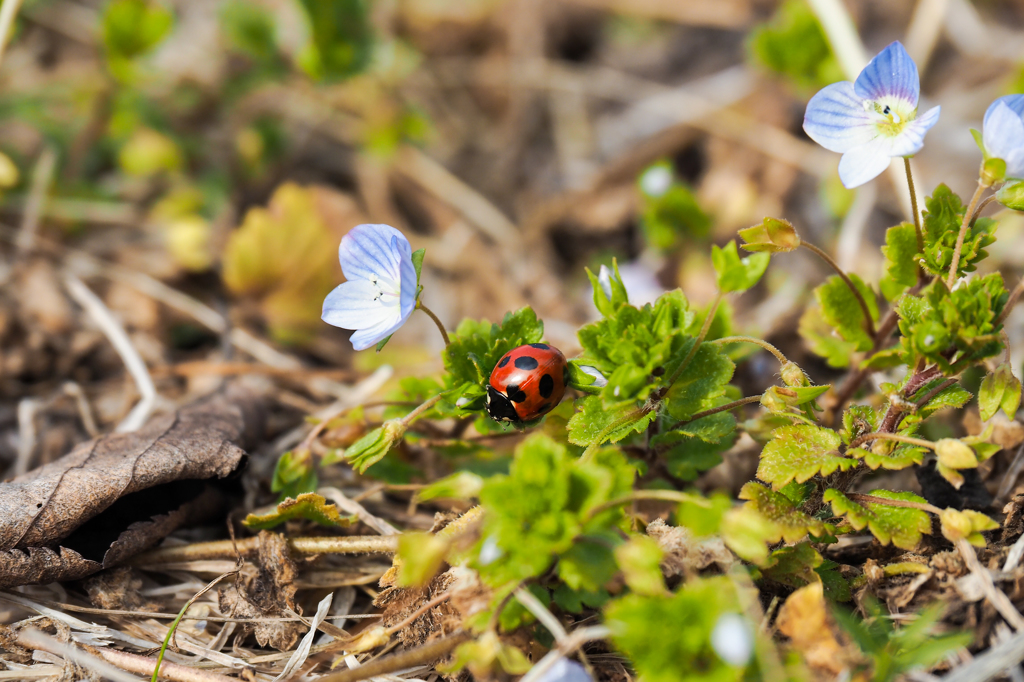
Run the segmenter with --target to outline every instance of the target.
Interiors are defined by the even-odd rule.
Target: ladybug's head
[[[498,391],[493,386],[487,385],[486,408],[489,415],[495,420],[501,422],[519,422],[520,418],[516,411],[514,406],[507,396]]]

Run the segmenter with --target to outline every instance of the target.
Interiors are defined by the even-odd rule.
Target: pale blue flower
[[[417,275],[409,242],[403,234],[391,226],[380,224],[361,224],[352,229],[342,239],[339,249],[339,258],[346,280],[326,297],[323,306],[322,320],[339,328],[355,330],[350,339],[355,350],[364,350],[387,338],[402,326],[415,309],[417,302]]]
[[[1006,164],[1006,178],[1024,178],[1024,95],[1017,94],[998,98],[987,109],[983,123],[983,145],[988,156],[1002,159]]]
[[[735,613],[725,613],[719,617],[711,633],[711,643],[712,647],[721,659],[730,665],[738,667],[746,665],[752,657],[754,650],[754,638],[753,629],[750,623],[745,617]]]
[[[803,128],[812,139],[828,150],[843,154],[839,166],[840,179],[847,188],[854,188],[873,179],[885,170],[893,157],[903,157],[915,155],[923,146],[925,134],[938,120],[941,107],[934,107],[919,117],[917,110],[920,91],[918,68],[898,40],[883,49],[862,71],[855,82],[844,81],[827,86],[816,94],[807,105]]]
[[[593,682],[592,678],[581,664],[564,658],[561,658],[537,678],[537,682]]]

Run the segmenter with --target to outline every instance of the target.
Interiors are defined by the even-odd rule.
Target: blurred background
[[[464,317],[498,319],[507,311],[531,304],[545,321],[548,339],[572,356],[577,326],[596,316],[584,268],[618,261],[634,304],[679,286],[697,307],[715,295],[709,248],[768,215],[790,219],[804,238],[835,254],[843,267],[876,278],[884,229],[910,216],[902,167],[853,192],[841,187],[836,172],[839,157],[814,145],[800,129],[806,101],[823,85],[854,77],[869,57],[893,40],[902,40],[921,70],[923,107],[942,104],[941,118],[914,164],[919,192],[926,196],[942,181],[962,195],[973,191],[980,155],[970,136],[993,97],[1024,90],[1024,4],[1007,0],[783,0],[24,0],[14,19],[0,69],[0,460],[7,477],[63,454],[72,443],[122,422],[142,397],[157,411],[205,391],[232,373],[263,373],[283,382],[283,399],[302,413],[386,363],[393,369],[360,389],[369,394],[395,378],[439,369],[440,338],[425,315],[415,315],[381,354],[352,352],[345,332],[320,322],[321,300],[342,278],[336,254],[341,235],[360,222],[384,222],[403,230],[415,249],[426,247],[423,299],[451,329]],[[800,252],[777,256],[760,286],[732,302],[739,331],[764,335],[825,384],[840,372],[809,352],[797,329],[824,348],[830,342],[813,310],[802,313],[826,271]],[[155,382],[150,396],[131,379],[78,284],[83,284],[122,325]],[[1016,215],[1002,216],[992,267],[1000,267],[1012,287],[1024,266],[1024,225]],[[737,381],[759,391],[772,382],[773,365],[755,361],[742,366]],[[19,2],[4,0],[0,23],[13,18]],[[1022,318],[1012,317],[1009,336],[1019,343]]]

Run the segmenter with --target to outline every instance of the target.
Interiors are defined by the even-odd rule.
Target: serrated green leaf
[[[850,365],[852,356],[857,350],[857,344],[844,340],[830,327],[823,317],[820,306],[812,305],[807,308],[800,318],[798,329],[799,334],[806,342],[810,350],[817,355],[825,359],[829,366],[835,368],[844,368]]]
[[[741,259],[739,256],[736,241],[732,240],[723,248],[712,245],[712,263],[716,272],[718,288],[722,292],[731,292],[744,291],[754,286],[758,281],[765,271],[770,260],[770,254],[764,253],[756,253]]]
[[[252,529],[263,530],[275,527],[289,520],[302,518],[313,521],[321,525],[335,527],[346,527],[356,520],[356,516],[341,517],[336,506],[332,504],[327,504],[323,496],[312,493],[303,493],[294,499],[290,497],[279,503],[275,511],[262,515],[250,514],[243,520],[243,524]]]
[[[676,428],[672,433],[677,433],[696,438],[708,443],[718,443],[728,436],[732,435],[736,428],[736,419],[730,412],[720,412],[684,424]],[[652,440],[652,445],[656,444]]]
[[[949,189],[946,185],[942,184],[937,187],[932,196],[928,197],[925,202],[923,233],[925,245],[923,265],[926,270],[941,279],[946,277],[952,262],[952,256],[966,208],[958,196]],[[961,256],[958,265],[957,278],[976,269],[976,263],[987,256],[984,248],[995,241],[995,237],[990,233],[994,230],[995,222],[987,218],[979,218],[968,229],[962,245]]]
[[[741,557],[756,564],[763,564],[769,555],[765,545],[783,540],[792,543],[801,540],[809,534],[820,535],[825,531],[824,523],[800,511],[788,497],[756,483],[750,481],[740,490],[739,499],[750,500],[747,504],[727,512],[722,521],[722,536],[727,545]]]
[[[673,417],[680,420],[687,419],[694,414],[713,407],[715,400],[724,394],[726,386],[733,376],[735,365],[715,344],[703,343],[665,396],[665,410]]]
[[[914,550],[920,542],[922,534],[931,534],[931,521],[927,513],[919,509],[889,506],[881,503],[870,503],[862,504],[851,500],[838,490],[830,489],[825,492],[823,500],[831,504],[834,513],[838,516],[844,516],[854,529],[859,530],[868,527],[871,532],[883,545],[891,543],[897,547],[908,550]],[[869,494],[873,496],[888,499],[926,504],[924,499],[912,493],[881,490],[873,490]]]
[[[916,259],[918,252],[918,245],[915,227],[912,223],[904,222],[887,230],[886,237],[886,245],[882,247],[882,252],[885,257],[886,267],[886,272],[894,286],[890,287],[888,292],[885,292],[887,300],[893,300],[906,289],[916,284],[918,267]]]
[[[576,445],[587,446],[593,444],[604,431],[617,421],[631,416],[635,417],[624,422],[612,431],[606,434],[603,442],[610,443],[618,442],[632,433],[644,431],[657,414],[653,410],[644,412],[633,406],[624,406],[615,410],[606,410],[603,405],[600,396],[588,396],[577,402],[580,408],[568,422],[569,442]]]
[[[923,448],[904,444],[900,444],[889,452],[887,447],[881,452],[875,452],[871,450],[862,448],[854,448],[847,451],[847,455],[863,460],[866,465],[874,470],[881,468],[892,470],[901,470],[913,465],[920,464],[928,450]]]
[[[821,556],[808,542],[801,542],[795,545],[782,547],[773,551],[764,566],[759,567],[763,576],[780,583],[795,588],[800,588],[812,582],[819,582],[820,578],[814,570],[824,562]]]
[[[866,329],[863,311],[856,297],[843,280],[837,275],[833,275],[813,291],[821,309],[823,318],[846,341],[855,345],[856,350],[863,351],[870,350],[874,342]],[[874,293],[857,275],[850,273],[849,278],[865,300],[873,322],[877,322],[878,316],[877,300]]]
[[[448,385],[454,386],[465,383],[482,385],[486,383],[494,366],[505,353],[521,345],[541,342],[543,335],[543,323],[538,320],[532,308],[526,307],[512,313],[507,313],[500,324],[492,324],[485,321],[464,320],[457,328],[443,354],[445,368],[452,377]]]
[[[796,425],[777,429],[762,452],[757,474],[758,478],[778,488],[793,480],[803,482],[818,474],[827,475],[837,470],[846,471],[857,464],[857,460],[840,455],[838,450],[841,444],[840,436],[832,430],[813,426]]]

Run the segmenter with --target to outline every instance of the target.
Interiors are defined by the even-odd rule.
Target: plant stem
[[[947,289],[952,290],[957,278],[957,274],[961,253],[967,230],[972,222],[974,213],[980,199],[981,195],[988,186],[983,181],[979,179],[978,186],[964,215],[955,246],[948,277],[946,283]]]
[[[865,328],[869,336],[876,337],[876,332],[873,319],[866,301],[860,291],[854,284],[850,278],[826,252],[814,245],[806,241],[801,241],[801,246],[806,248],[814,253],[831,267],[838,275],[854,295],[862,311],[865,321]]]
[[[447,654],[460,644],[472,638],[470,632],[459,630],[454,633],[428,642],[418,647],[387,656],[371,660],[359,667],[328,674],[317,679],[323,682],[356,682],[423,665],[430,665]]]
[[[446,347],[450,345],[450,341],[449,336],[442,323],[435,313],[434,313],[421,302],[423,301],[417,301],[417,308],[421,310],[429,316],[434,322],[442,336]]]
[[[866,442],[878,439],[895,441],[923,447],[934,450],[935,446],[933,442],[921,439],[884,432],[876,432],[862,435],[852,441],[846,449],[849,450],[857,447]]]
[[[733,336],[729,337],[725,337],[713,340],[708,343],[719,345],[744,342],[751,343],[760,346],[774,355],[782,365],[787,364],[788,360],[775,346],[763,340],[748,336]]]
[[[644,407],[634,410],[614,421],[602,430],[591,444],[585,449],[580,458],[580,462],[587,462],[591,461],[596,450],[603,444],[604,440],[616,430],[629,423],[637,421],[645,416],[654,409],[653,405],[645,405]]]
[[[403,425],[407,427],[417,418],[432,407],[441,400],[443,393],[435,396],[427,400],[416,408],[402,419]]]
[[[978,204],[971,218],[971,223],[972,227],[982,210],[986,207],[992,202],[997,200],[997,194],[992,194]]]
[[[854,501],[858,502],[879,504],[889,506],[919,509],[936,515],[941,514],[942,509],[930,504],[910,501],[889,499],[868,494],[852,493],[845,493],[846,497]]]
[[[696,354],[704,340],[717,311],[719,305],[724,296],[723,292],[719,291],[717,295],[709,309],[697,338],[695,340],[688,353],[667,383],[667,387],[671,387],[683,372]]]
[[[936,396],[947,388],[957,383],[959,379],[951,378],[944,381],[924,395],[920,400],[916,401],[916,404],[919,408],[924,406]]]
[[[730,410],[748,404],[761,402],[762,395],[746,397],[711,409],[696,413],[689,418],[678,422],[670,427],[667,431],[671,431],[683,425],[711,415]]]
[[[920,215],[914,181],[913,179],[910,161],[910,157],[904,157],[905,168],[910,196],[916,235],[918,252],[923,254],[924,246],[923,234]],[[921,272],[919,264],[918,271]]]
[[[1012,291],[1009,296],[1005,305],[993,324],[994,327],[997,327],[1003,323],[1024,291],[1024,278],[1023,278]]]
[[[588,519],[593,517],[602,512],[620,505],[639,500],[657,500],[682,503],[687,502],[693,503],[706,508],[710,507],[710,503],[707,499],[680,491],[670,490],[636,490],[631,493],[608,501],[592,509],[588,514]]]
[[[184,562],[201,560],[231,558],[236,558],[236,545],[238,553],[244,555],[255,554],[258,550],[258,537],[254,536],[235,541],[226,540],[196,543],[182,546],[161,548],[144,553],[133,558],[130,563],[136,566]],[[322,536],[288,538],[289,549],[296,554],[393,554],[397,548],[397,536]]]

